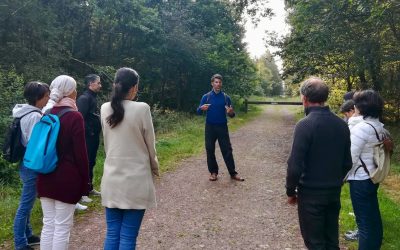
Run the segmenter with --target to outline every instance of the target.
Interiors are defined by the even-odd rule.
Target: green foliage
[[[19,199],[22,185],[19,180],[16,184],[12,185],[5,185],[0,182],[0,219],[1,223],[0,232],[0,248],[4,249],[14,249],[9,245],[12,243],[8,243],[6,247],[2,248],[4,241],[11,239],[13,235],[13,222],[19,203]],[[34,205],[31,215],[30,219],[33,229],[34,234],[38,235],[40,233],[42,225],[42,212],[38,198]]]
[[[288,22],[292,27],[291,34],[282,40],[272,39],[268,43],[282,47],[281,55],[284,61],[284,77],[291,77],[292,82],[297,83],[310,75],[319,75],[331,82],[343,82],[344,87],[333,84],[333,88],[349,90],[354,89],[363,89],[372,88],[380,92],[387,102],[386,115],[388,119],[398,121],[400,117],[400,90],[399,85],[400,61],[399,57],[400,47],[400,5],[393,1],[350,1],[346,0],[332,1],[322,1],[313,0],[309,1],[285,1],[289,12]]]
[[[229,1],[193,1],[189,0],[173,1],[144,0],[102,1],[97,0],[83,1],[72,0],[66,1],[49,1],[35,0],[26,2],[21,0],[16,1],[6,0],[0,9],[0,55],[2,59],[0,66],[5,71],[13,71],[24,78],[23,81],[38,80],[49,82],[59,74],[68,74],[74,76],[79,82],[88,73],[99,73],[102,77],[104,93],[101,99],[105,100],[111,88],[111,81],[103,73],[105,68],[109,78],[113,78],[114,70],[122,66],[134,67],[141,75],[141,100],[164,108],[182,110],[192,110],[201,95],[210,89],[209,79],[213,73],[221,73],[224,77],[224,85],[229,93],[243,96],[251,94],[256,84],[255,68],[247,53],[243,42],[244,30],[242,24],[242,13],[250,10],[255,17],[257,12],[269,15],[270,11],[257,1],[241,1],[233,3]]]
[[[380,187],[378,194],[378,198],[383,224],[384,232],[383,239],[382,250],[395,250],[400,248],[400,243],[398,240],[398,233],[400,229],[400,225],[398,222],[398,215],[400,212],[400,205],[394,202],[386,195],[384,190]],[[356,227],[354,214],[353,212],[350,198],[349,185],[346,184],[342,189],[341,199],[342,207],[340,214],[340,235],[349,230],[354,230]],[[346,242],[346,246],[351,250],[357,250],[357,242]]]
[[[394,150],[392,157],[392,160],[394,164],[392,166],[392,171],[393,169],[395,173],[400,174],[400,128],[399,124],[392,124],[388,123],[390,124],[385,124],[385,128],[389,131],[394,142],[395,147]]]
[[[155,131],[158,135],[166,134],[172,131],[178,131],[184,127],[185,122],[194,120],[199,123],[199,117],[188,113],[178,112],[171,110],[166,110],[162,109],[156,105],[152,109],[152,113],[153,123]]]
[[[339,109],[340,107],[343,103],[343,96],[346,92],[345,90],[339,89],[331,88],[328,101],[327,103],[330,107],[331,110],[336,113],[339,113]]]
[[[0,185],[12,185],[17,183],[18,177],[18,164],[11,164],[5,160],[0,156]]]
[[[282,80],[279,73],[278,69],[274,61],[273,57],[268,50],[265,55],[256,60],[257,73],[258,79],[259,77],[260,84],[266,96],[276,96],[282,94]]]
[[[15,69],[12,68],[8,71],[3,70],[2,71],[0,67],[0,87],[1,85],[0,98],[2,107],[0,110],[0,135],[1,133],[0,141],[0,145],[4,144],[3,143],[3,136],[12,120],[12,109],[16,103],[24,103],[23,92],[23,88],[24,84],[23,77],[15,72]]]

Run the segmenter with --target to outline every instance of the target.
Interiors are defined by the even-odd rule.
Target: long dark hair
[[[111,106],[113,110],[112,114],[106,118],[107,123],[113,128],[117,126],[124,118],[124,110],[122,102],[126,97],[130,89],[136,85],[139,81],[139,77],[138,73],[134,70],[130,68],[125,67],[117,70],[114,81],[114,85],[112,94],[111,99]]]

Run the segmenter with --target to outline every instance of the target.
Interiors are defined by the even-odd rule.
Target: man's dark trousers
[[[308,249],[313,250],[339,250],[338,231],[338,219],[341,206],[340,201],[340,192],[335,191],[326,193],[311,194],[308,192],[301,192],[299,189],[298,198],[298,213],[301,232],[304,242]]]
[[[233,156],[232,151],[232,147],[230,141],[228,128],[227,124],[206,124],[205,131],[205,140],[207,156],[207,162],[208,168],[210,173],[214,173],[218,174],[218,166],[215,155],[215,144],[217,139],[218,141],[222,155],[229,172],[230,176],[234,176],[238,173],[235,170],[235,165]]]
[[[97,134],[89,133],[85,135],[86,141],[87,150],[88,156],[89,166],[89,170],[90,186],[89,190],[92,191],[93,189],[93,173],[94,167],[96,163],[96,157],[99,145],[99,135]]]

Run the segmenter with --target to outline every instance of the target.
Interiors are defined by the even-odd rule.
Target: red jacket
[[[74,112],[68,112],[60,118],[60,129],[57,144],[57,149],[59,160],[56,168],[54,172],[47,174],[38,174],[37,186],[38,196],[54,199],[65,203],[76,204],[82,196],[87,194],[89,190],[89,180],[87,150],[86,148],[84,123],[82,115],[78,111]],[[65,107],[54,107],[50,113],[56,113]]]

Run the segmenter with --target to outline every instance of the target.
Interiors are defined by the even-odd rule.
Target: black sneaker
[[[40,243],[40,237],[38,236],[33,235],[29,237],[28,236],[27,242],[28,240],[28,246],[32,246],[39,245]]]

